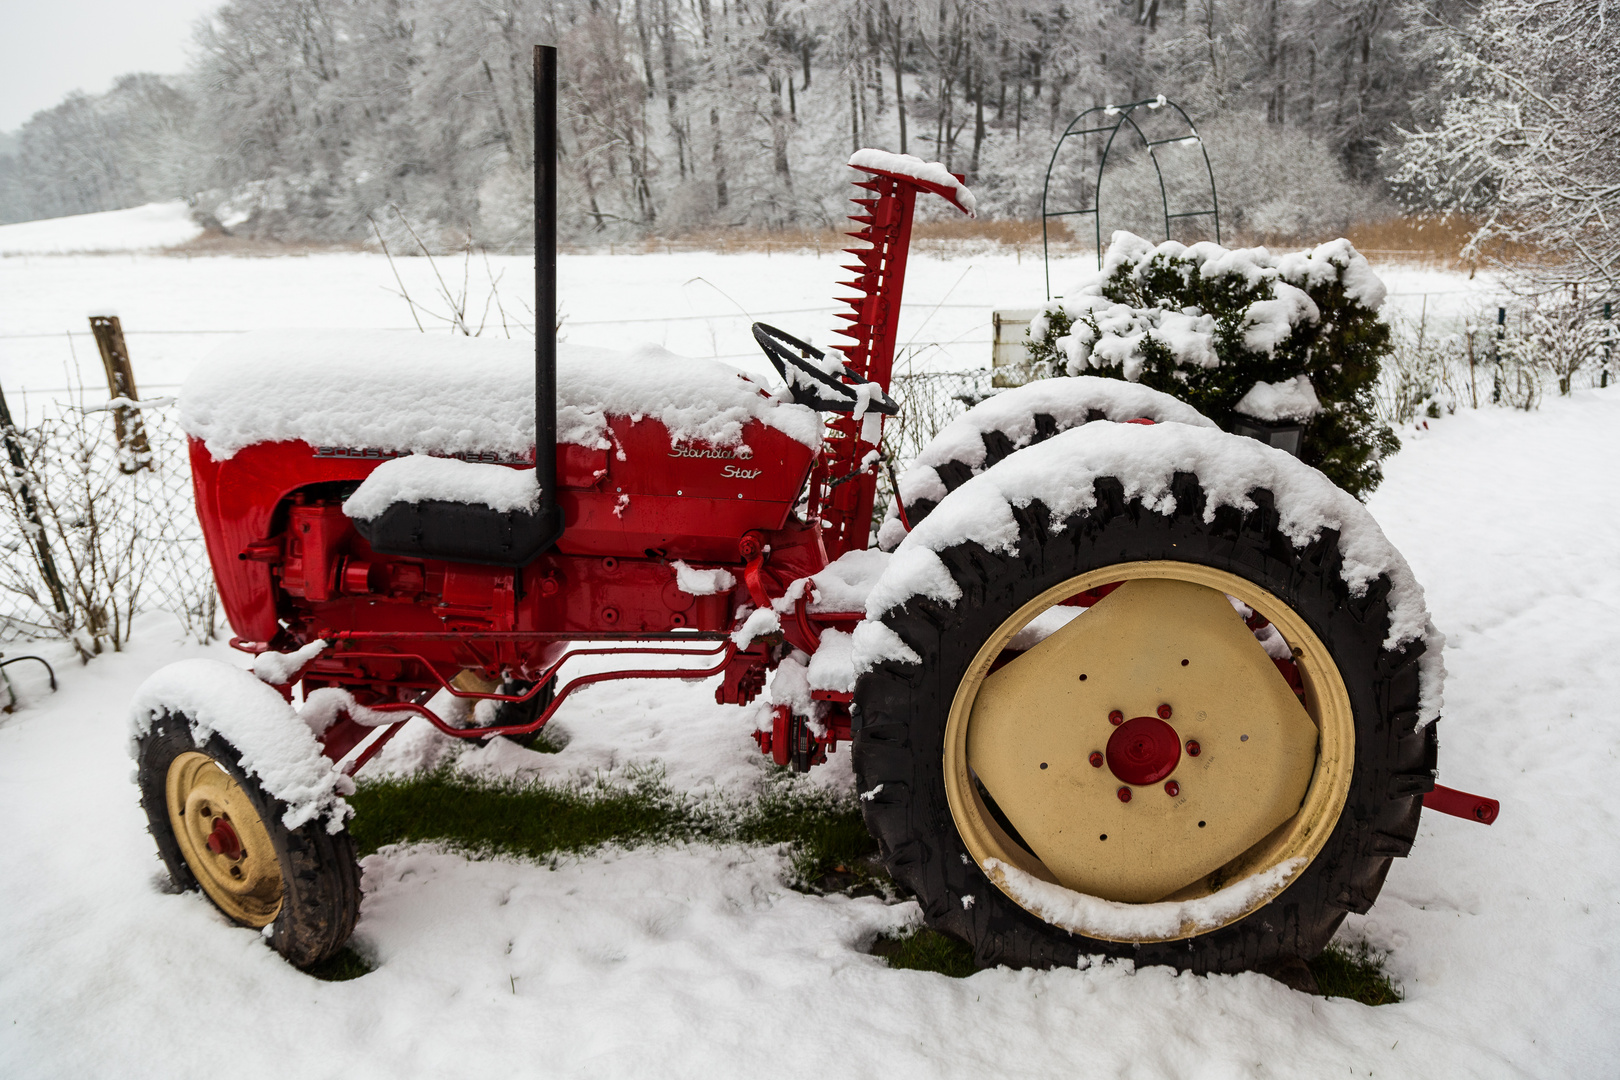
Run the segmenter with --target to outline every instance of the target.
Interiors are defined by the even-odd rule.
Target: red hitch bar
[[[1436,784],[1432,790],[1423,796],[1423,808],[1458,817],[1477,821],[1486,825],[1491,825],[1498,816],[1500,805],[1498,800],[1465,792]]]

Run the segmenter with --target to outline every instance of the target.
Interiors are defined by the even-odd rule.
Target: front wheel
[[[866,818],[894,875],[917,893],[929,924],[967,940],[981,965],[1070,964],[1095,953],[1199,971],[1262,969],[1321,952],[1346,914],[1369,909],[1394,858],[1410,850],[1435,761],[1435,725],[1419,726],[1421,636],[1385,649],[1392,625],[1388,575],[1356,594],[1346,582],[1339,533],[1326,529],[1302,543],[1284,530],[1301,516],[1266,489],[1247,491],[1243,506],[1217,504],[1194,473],[1167,476],[1167,492],[1128,497],[1119,476],[1096,476],[1090,506],[1061,517],[1038,498],[1007,498],[1015,542],[942,541],[924,528],[907,541],[933,551],[954,588],[907,568],[928,590],[890,609],[882,621],[902,645],[858,680],[854,761]],[[1167,438],[1253,456],[1234,436],[1132,434],[1135,461]],[[997,469],[943,501],[936,517],[964,494],[982,517]],[[1255,459],[1286,474],[1277,490],[1298,491],[1298,464]],[[1344,495],[1340,509],[1364,529],[1366,513]]]
[[[241,767],[237,751],[217,732],[198,742],[193,736],[191,719],[180,711],[158,714],[137,743],[137,780],[150,831],[177,889],[199,888],[227,918],[246,928],[270,928],[270,944],[297,967],[310,967],[330,957],[344,945],[354,928],[360,901],[360,875],[351,838],[345,830],[331,832],[321,817],[290,830],[282,822],[287,807]]]

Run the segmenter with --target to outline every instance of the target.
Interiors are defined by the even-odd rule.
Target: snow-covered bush
[[[1364,497],[1381,481],[1380,459],[1399,447],[1393,433],[1376,415],[1373,388],[1382,358],[1390,351],[1390,329],[1376,314],[1386,291],[1365,260],[1345,239],[1304,251],[1275,255],[1262,248],[1231,250],[1212,243],[1155,245],[1128,232],[1115,232],[1101,270],[1046,306],[1029,328],[1031,376],[1097,374],[1138,382],[1181,398],[1226,427],[1240,410],[1257,417],[1256,403],[1263,398],[1288,408],[1264,419],[1300,419],[1306,422],[1302,457],[1349,492]]]
[[[1378,416],[1395,427],[1426,416],[1431,418],[1490,399],[1492,370],[1480,367],[1490,359],[1487,335],[1481,328],[1482,319],[1468,318],[1455,333],[1440,325],[1430,325],[1426,318],[1415,319],[1398,315],[1391,316],[1392,346],[1381,367],[1374,393]]]
[[[1569,395],[1577,379],[1597,371],[1604,360],[1604,350],[1613,325],[1592,317],[1592,312],[1575,297],[1561,294],[1536,297],[1521,308],[1516,324],[1505,337],[1502,348],[1504,360],[1542,371],[1554,378],[1560,395]]]

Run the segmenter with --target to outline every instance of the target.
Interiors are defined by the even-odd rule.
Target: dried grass
[[[378,249],[359,242],[289,241],[243,237],[230,234],[211,228],[186,243],[160,250],[159,254],[183,258],[225,256],[250,257],[277,257],[291,255],[301,256],[318,254],[359,252]]]
[[[1533,253],[1522,245],[1499,243],[1487,245],[1479,257],[1464,259],[1459,255],[1480,223],[1475,219],[1460,215],[1405,215],[1357,223],[1341,233],[1330,231],[1294,235],[1246,234],[1227,238],[1228,245],[1247,246],[1263,244],[1275,251],[1310,247],[1343,235],[1363,254],[1377,262],[1393,262],[1432,268],[1472,272],[1495,261],[1524,261]]]
[[[1223,242],[1228,246],[1265,245],[1275,251],[1310,247],[1344,234],[1363,253],[1376,260],[1445,269],[1472,271],[1494,260],[1523,261],[1534,254],[1522,245],[1496,244],[1486,249],[1483,259],[1463,260],[1458,255],[1479,223],[1464,216],[1413,215],[1358,223],[1341,233],[1330,230],[1296,235],[1224,231]],[[862,246],[847,234],[856,226],[838,230],[804,227],[769,230],[750,227],[702,229],[678,235],[648,237],[632,241],[562,242],[559,250],[571,254],[669,254],[689,252],[732,254],[835,254],[844,248]],[[922,254],[955,255],[986,251],[1039,256],[1042,240],[1040,219],[970,218],[956,216],[919,219],[913,229],[913,250]],[[173,257],[231,256],[262,257],[378,250],[373,242],[283,241],[238,237],[211,230],[188,242],[162,251]],[[1090,238],[1072,236],[1063,221],[1053,221],[1048,228],[1052,253],[1070,257],[1091,252]]]

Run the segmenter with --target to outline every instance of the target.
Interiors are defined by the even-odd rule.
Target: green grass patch
[[[787,783],[777,782],[739,815],[729,832],[741,842],[760,844],[792,844],[795,876],[803,884],[832,891],[889,881],[876,864],[877,845],[866,829],[856,801],[821,791],[796,791]]]
[[[535,859],[586,852],[610,843],[626,847],[673,842],[734,842],[791,845],[795,885],[819,891],[887,892],[893,886],[875,859],[876,849],[853,798],[800,787],[784,777],[771,781],[760,796],[748,801],[700,801],[672,792],[657,774],[641,774],[625,786],[601,784],[585,789],[518,781],[487,782],[459,776],[447,767],[428,774],[364,782],[348,800],[356,812],[348,828],[362,857],[390,844],[435,841],[477,853],[504,853]]]
[[[1402,993],[1384,969],[1385,956],[1375,952],[1364,942],[1349,948],[1333,943],[1308,964],[1323,996],[1348,998],[1370,1006],[1398,1003],[1403,999]]]
[[[539,753],[554,754],[560,752],[565,744],[557,735],[546,727],[543,727],[527,736],[517,736],[511,740],[521,746]]]
[[[318,964],[306,969],[306,973],[319,980],[330,982],[338,982],[356,979],[374,970],[374,966],[352,947],[346,946],[337,953]]]
[[[892,937],[881,937],[873,944],[872,953],[885,958],[891,968],[935,972],[954,978],[964,978],[978,971],[970,946],[953,937],[927,928],[921,928],[909,934]]]
[[[485,782],[462,778],[447,768],[409,778],[376,780],[362,784],[348,800],[356,811],[349,828],[361,856],[393,843],[440,841],[481,853],[503,852],[539,859],[558,854],[585,852],[611,842],[626,846],[660,842],[717,838],[720,822],[693,801],[680,799],[655,779],[639,778],[626,787],[569,788],[517,781]]]

